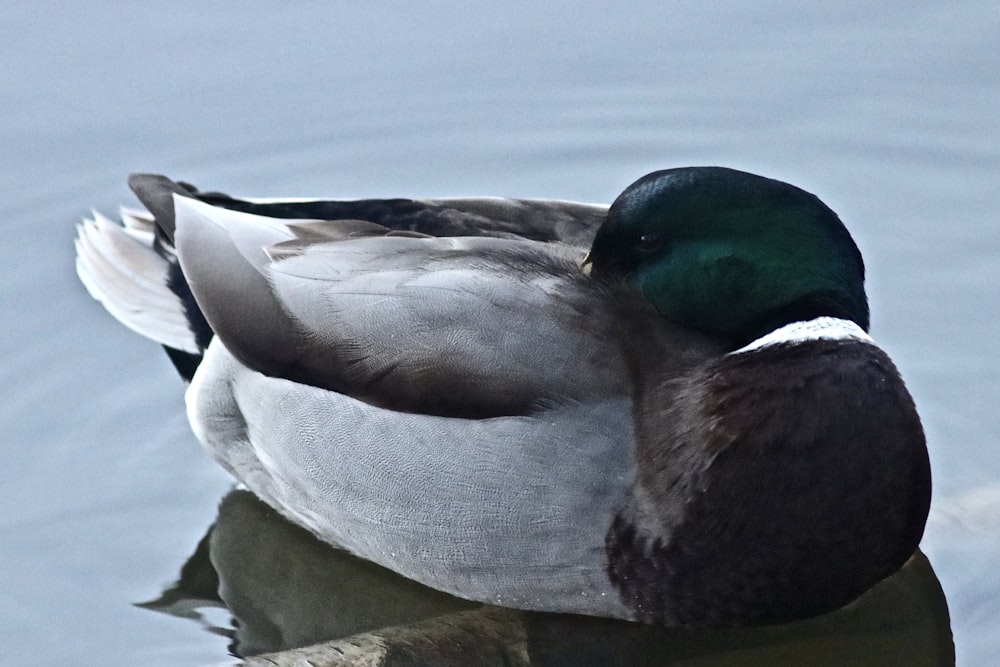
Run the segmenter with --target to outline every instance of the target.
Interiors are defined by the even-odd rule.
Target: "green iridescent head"
[[[787,323],[826,315],[851,320],[868,331],[869,313],[864,287],[864,266],[860,252],[838,216],[815,196],[789,184],[740,171],[717,167],[688,167],[654,172],[633,183],[614,202],[596,236],[588,259],[594,278],[625,280],[669,320],[742,344]]]

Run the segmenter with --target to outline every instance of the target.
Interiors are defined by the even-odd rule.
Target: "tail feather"
[[[78,226],[76,267],[78,276],[90,294],[123,324],[136,332],[175,350],[197,355],[202,351],[188,320],[184,301],[169,287],[172,259],[156,247],[155,223],[152,217],[143,212],[128,210],[122,212],[122,225],[96,212]]]
[[[124,231],[130,236],[144,245],[151,246],[155,245],[156,233],[156,223],[154,217],[147,211],[122,205],[119,208],[119,217]]]

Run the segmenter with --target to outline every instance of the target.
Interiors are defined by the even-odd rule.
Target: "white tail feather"
[[[112,316],[129,328],[164,345],[191,353],[200,352],[188,323],[183,302],[168,288],[169,262],[153,249],[153,219],[145,212],[123,209],[121,225],[96,212],[78,226],[78,235],[75,243],[77,255],[76,266],[78,276],[92,297],[101,303]]]

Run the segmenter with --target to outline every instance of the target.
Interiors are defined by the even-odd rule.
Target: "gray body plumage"
[[[217,340],[212,344],[188,394],[189,415],[198,435],[213,456],[260,497],[294,521],[334,544],[437,589],[470,598],[518,608],[545,608],[554,611],[630,616],[607,579],[604,543],[607,525],[593,520],[595,516],[611,517],[635,478],[630,452],[631,427],[625,399],[557,405],[528,416],[509,416],[473,420],[392,412],[337,393],[258,374],[237,362]]]

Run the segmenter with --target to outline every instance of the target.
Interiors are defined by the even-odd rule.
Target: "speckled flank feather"
[[[528,415],[471,420],[392,412],[343,395],[256,373],[240,365],[219,342],[214,342],[188,394],[189,417],[206,448],[261,498],[327,541],[430,586],[463,597],[521,608],[546,607],[554,611],[597,613],[615,608],[615,616],[630,616],[604,574],[603,525],[591,517],[611,516],[632,476],[629,448],[631,428],[622,398],[597,403],[568,403]],[[387,451],[388,442],[406,444],[400,451]],[[462,454],[440,445],[444,442],[458,443]]]

